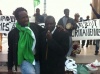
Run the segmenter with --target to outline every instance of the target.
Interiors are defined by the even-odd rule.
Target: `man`
[[[13,65],[15,65],[15,69],[17,70],[17,66],[20,66],[21,70],[21,73],[24,74],[40,74],[38,68],[39,70],[39,65],[37,68],[38,58],[39,60],[38,56],[38,52],[37,54],[38,50],[37,51],[38,47],[38,43],[39,41],[38,39],[40,31],[40,28],[36,26],[38,26],[39,25],[32,23],[34,24],[30,24],[29,21],[27,10],[21,7],[17,8],[14,12],[14,15],[17,21],[16,26],[14,29],[9,32],[8,37],[8,48],[9,46],[8,51],[8,73],[11,74],[12,74],[13,71],[12,70]]]
[[[79,17],[80,17],[79,13],[75,13],[74,18],[75,22],[78,23],[79,21]]]
[[[46,20],[45,21],[45,29],[46,29],[42,34],[41,32],[40,38],[41,36],[40,41],[41,41],[40,44],[40,50],[41,48],[40,53],[40,70],[41,74],[65,74],[64,72],[65,68],[64,70],[65,64],[65,57],[66,59],[65,55],[68,53],[69,47],[69,37],[67,33],[68,32],[63,31],[59,31],[59,28],[56,28],[55,25],[56,25],[55,20],[53,16],[47,16]]]
[[[76,57],[76,54],[80,54],[78,53],[77,52],[77,51],[80,47],[80,41],[73,41],[73,52],[72,50],[71,56]],[[75,13],[74,18],[75,23],[78,23],[79,21],[79,17],[80,17],[79,13]]]
[[[99,51],[99,44],[100,40],[96,40],[96,46],[95,51],[95,55],[98,55]],[[91,3],[90,6],[91,6],[94,13],[99,20],[100,18],[100,13],[99,15],[93,7]]]
[[[41,14],[40,16],[40,9],[38,8],[37,7],[36,12],[34,15],[35,19],[35,23],[37,24],[44,23],[44,18]]]
[[[92,44],[92,40],[87,40],[86,48],[87,46],[88,48],[89,43],[91,45]],[[85,20],[83,21],[87,21],[91,19],[90,18],[89,15],[87,15]],[[82,40],[82,49],[85,44],[85,42],[86,40]]]
[[[64,16],[59,20],[57,25],[60,25],[64,27],[68,33],[69,35],[69,42],[70,40],[69,45],[69,51],[67,55],[69,57],[70,56],[73,49],[72,46],[72,31],[77,28],[77,25],[73,19],[69,17],[69,9],[64,9],[64,12],[65,16]]]

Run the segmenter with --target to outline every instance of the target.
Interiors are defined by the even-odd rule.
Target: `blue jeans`
[[[32,65],[32,64],[25,60],[24,60],[20,67],[21,69],[21,73],[24,74],[40,74],[40,67],[39,62],[36,62],[36,65]]]
[[[98,52],[99,48],[99,44],[100,40],[96,40],[96,46],[95,51]]]
[[[72,36],[70,36],[69,39],[69,50],[67,54],[67,56],[70,56],[73,49],[72,44]]]

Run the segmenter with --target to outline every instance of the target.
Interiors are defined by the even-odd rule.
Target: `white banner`
[[[0,33],[4,33],[8,34],[9,31],[15,27],[16,20],[14,16],[10,16],[0,15]],[[35,22],[35,18],[32,16],[31,18],[29,15],[29,21],[31,22]]]
[[[73,31],[72,39],[75,40],[86,40],[97,39],[95,40],[100,39],[100,19],[93,19],[95,20],[90,20],[77,23],[78,26],[76,30]]]
[[[14,16],[5,16],[1,15],[0,18],[0,33],[7,33],[16,26],[15,25],[16,20]]]
[[[100,19],[93,19],[95,20],[90,20],[77,23],[78,26],[76,30],[73,31],[72,39],[75,41],[76,40],[86,40],[97,39],[95,40],[100,39]],[[15,27],[15,24],[16,20],[14,16],[7,16],[1,15],[0,18],[0,33],[4,33],[8,34],[9,31]],[[30,22],[34,22],[34,17],[31,17],[29,18]]]

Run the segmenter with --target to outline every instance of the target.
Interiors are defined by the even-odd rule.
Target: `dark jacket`
[[[8,70],[12,70],[13,65],[15,65],[15,69],[17,70],[17,65],[18,65],[17,61],[18,63],[17,56],[18,46],[19,34],[19,30],[16,28],[15,28],[9,32],[8,37]],[[40,32],[44,31],[43,30],[43,28],[38,25],[33,23],[34,24],[30,24],[30,27],[34,33],[36,38],[36,44],[35,48],[36,50],[35,59],[38,60],[39,59],[38,54],[38,50],[39,40],[39,36]]]
[[[69,49],[69,37],[67,33],[62,31],[60,32],[59,33],[58,29],[56,29],[52,36],[52,39],[48,41],[46,39],[46,31],[41,34],[40,42],[41,40],[40,49],[41,49],[40,52],[40,73],[43,74],[64,74],[65,60],[65,56],[67,53]]]
[[[73,29],[67,29],[68,32],[71,37],[72,35],[72,30],[77,28],[77,24],[75,23],[74,19],[73,19],[69,17],[66,24],[69,23],[71,23],[73,25]],[[62,25],[66,30],[64,23],[63,22],[63,18],[66,16],[63,17],[59,20],[57,25]]]
[[[35,17],[35,21],[39,23],[44,23],[44,17],[41,15],[37,15],[36,13]]]

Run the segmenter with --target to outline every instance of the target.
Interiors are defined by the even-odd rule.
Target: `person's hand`
[[[36,16],[36,14],[33,15]]]
[[[8,74],[13,74],[13,71],[12,70],[8,70]]]
[[[89,5],[92,6],[92,4]]]
[[[64,29],[63,26],[59,25],[58,25],[56,26],[59,31],[61,32],[62,31],[66,31],[65,27]]]
[[[71,29],[73,29],[73,25],[71,25]]]
[[[49,29],[46,34],[46,36],[47,40],[48,40],[52,39],[52,35]]]

